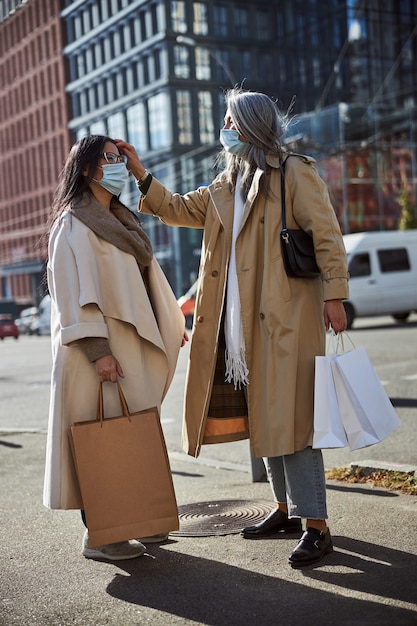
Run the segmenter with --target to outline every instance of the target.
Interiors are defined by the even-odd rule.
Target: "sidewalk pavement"
[[[315,567],[295,571],[288,565],[287,558],[298,540],[297,535],[285,535],[259,540],[245,540],[238,534],[203,536],[174,535],[164,544],[149,544],[146,555],[140,559],[110,563],[85,559],[80,552],[83,527],[77,511],[49,511],[42,506],[42,488],[46,436],[40,433],[0,433],[0,491],[1,495],[0,540],[0,625],[5,626],[140,626],[144,625],[271,626],[283,623],[287,626],[386,626],[417,625],[417,497],[365,486],[328,481],[329,524],[336,550]],[[196,515],[203,528],[210,528],[211,513],[220,504],[232,501],[232,512],[225,517],[226,526],[240,525],[240,519],[232,519],[249,510],[253,503],[272,504],[268,483],[252,483],[249,472],[207,464],[173,452],[170,459],[180,512],[186,528],[188,508],[193,525],[193,504],[202,503]],[[241,526],[249,524],[243,517]]]

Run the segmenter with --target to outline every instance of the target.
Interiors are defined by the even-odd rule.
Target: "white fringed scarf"
[[[226,366],[226,381],[234,383],[235,389],[249,384],[248,376],[249,372],[246,363],[245,346],[241,314],[241,309],[237,276],[236,265],[235,245],[237,236],[240,228],[244,209],[244,203],[240,191],[240,174],[236,182],[234,202],[234,211],[231,254],[228,272],[227,289],[225,324],[225,332],[226,350],[225,354]]]

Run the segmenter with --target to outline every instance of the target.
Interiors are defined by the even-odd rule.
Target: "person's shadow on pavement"
[[[335,552],[318,567],[304,569],[296,583],[288,564],[270,559],[275,577],[205,558],[201,558],[154,546],[147,551],[154,555],[117,565],[125,572],[117,575],[107,587],[109,595],[129,603],[151,608],[167,614],[166,623],[180,623],[173,616],[209,626],[235,626],[275,625],[281,622],[288,626],[310,623],[322,626],[375,624],[379,626],[417,624],[417,605],[411,606],[416,599],[414,573],[417,567],[417,556],[337,535],[334,539]],[[331,591],[319,589],[320,582],[330,585]],[[404,602],[405,607],[392,606],[394,602]],[[358,599],[356,591],[365,596]]]

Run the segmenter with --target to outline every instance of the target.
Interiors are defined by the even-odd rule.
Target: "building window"
[[[88,113],[88,104],[86,91],[82,91],[84,92],[80,92],[79,103],[79,105],[80,115],[84,115]]]
[[[189,49],[185,46],[174,46],[174,73],[176,77],[187,79],[190,77],[190,67],[189,63],[190,59],[190,53]]]
[[[154,79],[157,80],[162,77],[161,76],[161,50],[156,48],[153,52],[154,73]]]
[[[214,142],[214,132],[212,98],[211,93],[207,91],[200,91],[198,94],[199,129],[200,141],[202,144]]]
[[[214,34],[218,36],[228,36],[229,32],[229,28],[228,13],[227,8],[223,5],[214,5],[213,10],[213,22]]]
[[[207,35],[208,33],[207,11],[207,7],[205,3],[197,2],[193,2],[193,12],[194,16],[193,25],[193,33],[201,35]]]
[[[148,112],[149,122],[150,144],[150,148],[154,150],[168,146],[171,141],[169,119],[167,113],[169,109],[169,105],[166,94],[160,93],[153,96],[148,99]]]
[[[102,119],[90,125],[90,133],[93,135],[102,135],[106,136],[107,135],[107,131],[105,123]]]
[[[109,38],[105,38],[103,48],[104,58],[104,62],[106,63],[111,61],[113,57],[112,58],[112,53],[111,42]]]
[[[145,85],[149,84],[150,80],[149,75],[149,57],[148,55],[144,55],[142,59],[142,61],[143,81]]]
[[[75,40],[81,37],[82,37],[83,33],[82,26],[82,19],[80,14],[79,14],[75,16],[73,24],[74,28],[74,30]]]
[[[307,83],[307,79],[306,66],[305,59],[301,58],[299,60],[299,76],[300,84],[304,85]]]
[[[141,102],[129,107],[126,112],[127,124],[127,132],[128,140],[136,149],[140,153],[148,150],[147,124],[146,121],[146,112],[145,105]]]
[[[234,9],[234,15],[235,29],[236,37],[241,38],[248,38],[249,35],[248,30],[248,12],[246,8],[239,7]]]
[[[265,11],[258,10],[256,13],[256,35],[257,39],[262,40],[269,40],[271,37],[271,18],[269,12]]]
[[[100,20],[99,7],[95,4],[91,6],[90,5],[92,29],[100,25]]]
[[[181,145],[190,145],[193,143],[192,122],[191,96],[189,91],[181,90],[177,90],[177,109],[178,131],[178,140]]]
[[[101,43],[99,40],[94,46],[94,64],[95,68],[101,67],[101,66],[103,62],[102,51]]]
[[[95,69],[94,66],[93,48],[88,48],[85,52],[86,71],[87,73],[91,72]]]
[[[93,85],[88,88],[87,92],[88,102],[88,110],[90,111],[94,111],[97,107],[96,98],[96,94],[95,90],[94,85]]]
[[[140,43],[141,39],[140,26],[140,22],[137,17],[136,14],[134,17],[129,20],[130,38],[132,46],[133,47],[138,44]]]
[[[83,11],[82,16],[82,25],[83,33],[87,33],[91,30],[90,17],[89,9],[88,7]]]
[[[273,72],[272,54],[269,52],[260,52],[259,57],[259,68],[260,76],[272,76]]]
[[[97,100],[98,106],[99,108],[105,105],[106,103],[106,99],[105,86],[102,81],[97,84]]]
[[[176,32],[184,33],[187,32],[187,26],[185,4],[185,0],[172,0],[171,5],[171,9],[172,29]]]
[[[218,111],[219,113],[218,128],[223,128],[224,126],[224,118],[226,111],[226,106],[225,99],[223,94],[219,93],[218,96]]]
[[[217,82],[222,85],[228,84],[235,84],[236,80],[231,71],[231,56],[229,52],[225,50],[218,50],[215,55],[216,61],[214,65],[216,78]]]
[[[71,97],[72,108],[73,116],[77,118],[80,114],[80,101],[79,94],[78,92],[74,92]],[[18,125],[18,130],[22,131],[22,125]],[[21,140],[19,136],[19,138],[18,137],[20,143]]]
[[[139,16],[140,21],[141,41],[145,41],[147,38],[146,18],[146,14],[143,10]]]
[[[75,78],[77,79],[83,77],[85,73],[85,64],[84,53],[82,49],[79,54],[75,57],[76,64],[75,71],[76,69],[76,74]]]
[[[204,48],[196,47],[195,50],[196,78],[199,80],[210,80],[211,76],[210,65],[210,55],[208,50]]]
[[[116,97],[115,91],[114,88],[114,82],[113,77],[111,74],[106,80],[106,82],[107,102],[111,102],[115,101]]]
[[[158,15],[158,8],[156,4],[152,4],[154,5],[151,5],[151,14],[152,30],[152,34],[156,34],[159,32]]]
[[[244,78],[250,76],[251,72],[252,63],[253,57],[253,53],[248,51],[244,51],[241,55],[241,76]],[[266,74],[261,74],[264,75]]]
[[[313,83],[315,87],[319,87],[321,84],[320,67],[320,63],[318,58],[313,58],[312,64],[313,76]]]

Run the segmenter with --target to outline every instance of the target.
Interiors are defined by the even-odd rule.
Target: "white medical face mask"
[[[93,179],[105,189],[114,195],[119,195],[122,191],[129,177],[129,173],[124,163],[116,163],[112,164],[107,164],[100,166],[103,172],[103,177],[99,180]]]
[[[249,147],[249,142],[242,142],[239,138],[239,132],[235,129],[220,129],[220,141],[224,148],[226,152],[234,155],[241,156],[245,154]]]

